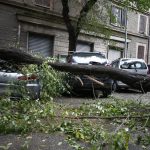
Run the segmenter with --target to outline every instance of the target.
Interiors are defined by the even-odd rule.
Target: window
[[[138,46],[138,58],[144,59],[144,48],[146,47],[142,46]]]
[[[111,15],[111,24],[115,25],[116,26],[125,26],[125,10],[115,6],[112,6]]]
[[[140,62],[136,62],[138,63],[135,63],[135,68],[138,69],[146,69],[146,67],[145,63]]]
[[[122,67],[120,68],[127,69],[147,69],[146,64],[143,62],[139,62],[137,61],[133,62],[135,61],[131,62],[123,62],[125,63],[121,65]]]
[[[35,4],[38,5],[46,7],[50,7],[50,0],[35,0]]]
[[[146,34],[147,30],[146,32],[147,22],[147,17],[143,15],[140,15],[139,20],[139,33],[144,34]]]
[[[145,59],[146,53],[146,44],[138,43],[137,46],[137,58],[141,59]]]

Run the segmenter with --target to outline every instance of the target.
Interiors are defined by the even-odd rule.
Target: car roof
[[[119,58],[113,61],[112,62],[112,63],[118,61],[128,61],[130,60],[133,61],[131,60],[136,61],[145,62],[145,60],[144,59],[134,58]]]
[[[105,57],[105,55],[101,52],[94,52],[96,51],[92,52],[88,52],[80,51],[75,51],[77,52],[73,52],[73,54],[96,54],[101,55]]]
[[[145,62],[144,59],[134,58],[122,58],[119,60],[124,61],[129,60],[140,61]]]
[[[73,52],[73,54],[76,53],[87,53],[91,54],[89,53],[100,54],[104,54],[101,52],[97,52],[93,51],[95,52],[91,52],[79,51],[75,51],[77,52]]]

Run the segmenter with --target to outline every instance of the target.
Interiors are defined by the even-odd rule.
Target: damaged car
[[[101,97],[99,96],[105,97],[109,97],[107,96],[111,95],[112,89],[112,80],[106,76],[98,76],[100,75],[94,76],[84,75],[80,75],[78,76],[73,76],[73,78],[71,80],[71,84],[73,88],[73,92],[74,91],[77,93],[79,93],[83,91],[88,91],[92,92],[95,97]],[[68,63],[70,63],[76,65],[86,65],[107,66],[109,65],[108,60],[109,59],[106,59],[105,55],[99,52],[74,52],[70,58],[69,59]]]

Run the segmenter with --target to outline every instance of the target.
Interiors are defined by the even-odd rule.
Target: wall
[[[39,17],[35,19],[32,15],[34,11],[31,11],[31,15],[29,10],[28,13],[30,13],[26,16],[27,13],[25,9],[22,9],[11,7],[7,5],[0,4],[0,47],[11,47],[9,46],[17,47],[17,46],[24,50],[26,50],[28,46],[28,34],[29,32],[33,32],[41,34],[45,34],[54,37],[54,48],[53,50],[55,55],[59,54],[63,54],[67,55],[69,41],[68,40],[68,33],[66,32],[66,28],[64,24],[60,23],[57,24],[51,17],[47,19],[38,15],[35,15]],[[94,44],[94,50],[96,51],[100,51],[106,54],[107,47],[103,42],[103,40],[96,38],[98,37],[87,35],[89,34],[82,34],[79,36],[79,40],[84,41],[86,41]]]
[[[128,24],[127,28],[129,32],[140,35],[139,30],[139,21],[141,13],[133,11],[131,12],[132,11],[128,11]],[[148,19],[148,14],[144,14],[147,18],[147,26],[146,31],[147,29],[146,35],[148,35],[149,31],[149,19],[148,21],[149,17]]]
[[[136,57],[137,53],[137,45],[138,43],[144,45],[142,44],[146,45],[145,62],[146,60],[147,62],[147,55],[148,41],[147,39],[136,37],[131,37],[130,35],[130,38],[132,42],[129,43],[128,48],[128,57]]]
[[[10,6],[6,5],[0,3],[0,47],[9,46],[17,46],[19,41],[21,49],[26,49],[28,44],[27,40],[28,34],[29,32],[33,32],[45,34],[52,36],[54,36],[54,54],[57,55],[58,53],[63,54],[67,54],[69,40],[68,42],[68,33],[66,32],[66,28],[61,17],[60,18],[59,14],[61,14],[62,7],[60,3],[60,0],[54,0],[53,3],[53,8],[49,9],[44,8],[36,6],[36,11],[35,13],[33,8],[30,7],[28,10],[21,8],[23,9],[19,9],[19,7]],[[136,43],[143,43],[147,45],[147,39],[143,38],[142,36],[138,34],[138,13],[134,12],[128,12],[128,18],[129,20],[128,25],[128,29],[129,33],[128,38],[132,41],[129,43],[128,52],[128,56],[131,57],[135,57],[136,55]],[[106,54],[107,52],[107,46],[106,41],[105,41],[98,37],[91,35],[81,33],[78,40],[90,42],[94,44],[94,51],[100,51]],[[19,1],[15,0],[10,0],[12,1],[16,1],[24,4],[22,6],[28,7],[30,4],[30,6],[34,6],[33,4],[34,0],[30,1],[30,0]],[[16,17],[16,13],[19,14],[24,12],[29,13],[28,17],[24,16],[23,15],[24,19],[19,19],[21,18]],[[119,37],[124,37],[124,30],[123,30],[119,28],[115,35]],[[75,16],[76,16],[78,12],[77,13],[76,9],[72,9],[71,13]],[[56,12],[52,15],[48,16],[47,14],[51,12],[52,12],[52,10]],[[44,14],[40,15],[38,13],[38,9],[40,12],[42,9],[43,13]],[[116,41],[114,42],[118,43],[116,45],[122,45],[124,44]],[[19,24],[20,26],[20,39],[18,35],[19,33]],[[30,15],[34,12],[37,16],[34,16]],[[55,14],[56,16],[58,12],[58,16],[56,18]]]
[[[18,26],[18,21],[17,23],[15,12],[16,14],[16,9],[11,7],[0,4],[0,47],[8,47],[15,46],[17,44],[17,40]]]

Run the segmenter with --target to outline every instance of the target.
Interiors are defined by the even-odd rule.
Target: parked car
[[[146,63],[143,59],[131,58],[121,58],[114,60],[111,64],[111,66],[115,68],[124,70],[130,72],[139,74],[143,75],[147,75],[148,71],[148,67]],[[118,81],[113,81],[113,87],[112,85],[114,92],[115,90],[124,89],[128,89],[129,87],[128,85],[123,83],[124,82]]]
[[[25,93],[26,94],[32,99],[38,99],[40,95],[40,85],[37,76],[33,75],[24,75],[14,68],[9,66],[3,65],[1,62],[0,64],[0,97],[8,95],[11,99],[16,99],[23,97]]]
[[[86,76],[85,75],[81,75],[78,77],[73,77],[73,79],[71,81],[73,88],[73,90],[77,92],[84,91],[95,91],[93,92],[96,97],[99,97],[101,93],[104,96],[102,97],[106,97],[111,94],[112,90],[112,80],[105,76],[101,77],[102,76],[98,76],[94,77],[96,80],[101,82],[104,83],[105,87],[102,86],[91,80]],[[108,64],[108,60],[106,58],[102,53],[98,52],[74,52],[68,62],[72,64],[89,65],[106,65]]]

